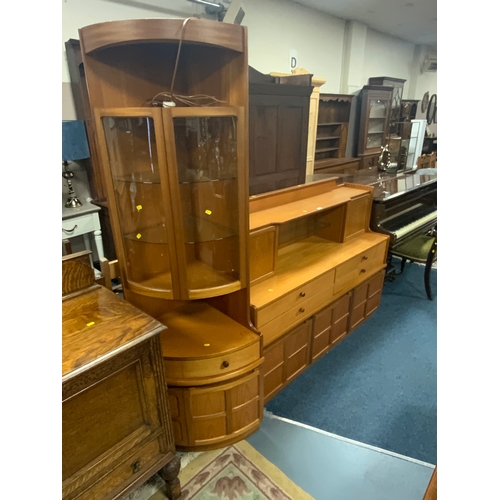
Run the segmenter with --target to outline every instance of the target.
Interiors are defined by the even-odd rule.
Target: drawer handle
[[[305,297],[306,295],[306,293],[305,292],[301,292],[299,295],[301,296],[299,297]]]
[[[74,232],[74,231],[78,226],[79,225],[75,225],[71,230],[68,230],[64,228],[61,229],[67,234]]]
[[[367,271],[365,269],[361,269],[360,272],[360,273],[364,273]]]
[[[362,260],[366,260],[369,258],[367,256],[363,256],[362,259]]]
[[[225,359],[222,363],[222,368],[226,368],[229,367],[229,362],[226,360]]]
[[[300,308],[299,311],[300,313],[304,313],[305,311],[305,309],[304,308]]]
[[[133,468],[133,473],[136,473],[142,468],[141,461],[142,460],[138,459],[131,464],[132,470]]]

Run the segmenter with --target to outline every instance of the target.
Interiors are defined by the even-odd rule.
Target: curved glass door
[[[121,236],[121,246],[126,268],[126,277],[129,288],[139,293],[168,298],[172,298],[173,288],[171,253],[172,239],[168,233],[167,213],[159,166],[160,162],[157,144],[157,134],[161,134],[161,117],[157,124],[152,116],[115,116],[102,116],[102,122],[107,146],[114,197]]]
[[[181,220],[182,234],[177,235],[180,269],[186,270],[180,278],[181,290],[185,288],[189,299],[202,298],[224,294],[240,289],[242,263],[240,239],[242,232],[242,217],[239,200],[243,200],[238,175],[238,164],[241,153],[238,149],[239,126],[238,117],[234,110],[224,112],[216,109],[184,108],[171,111],[175,151],[175,180],[178,186],[178,220]]]

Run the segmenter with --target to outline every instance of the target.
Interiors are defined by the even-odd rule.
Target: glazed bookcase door
[[[385,145],[387,126],[390,104],[389,100],[385,100],[380,98],[370,98],[368,102],[368,119],[366,139],[365,146],[365,150],[379,149],[381,147]]]
[[[107,161],[108,167],[105,172],[107,179],[109,201],[114,215],[112,222],[119,256],[126,279],[126,287],[137,293],[149,296],[171,299],[178,294],[173,225],[171,219],[170,198],[167,173],[161,110],[153,108],[113,109],[97,110],[96,121],[103,156]]]
[[[166,149],[172,195],[173,216],[176,229],[176,241],[182,299],[200,299],[226,294],[241,289],[246,281],[245,250],[246,217],[241,201],[248,198],[247,184],[242,177],[244,162],[244,118],[243,108],[228,107],[208,108],[191,108],[163,109]]]

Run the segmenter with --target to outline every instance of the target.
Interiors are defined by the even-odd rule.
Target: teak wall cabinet
[[[250,294],[252,322],[263,335],[264,361],[262,369],[264,380],[264,397],[266,402],[292,380],[350,333],[378,307],[385,273],[388,237],[371,231],[369,225],[373,192],[373,187],[350,184],[337,185],[336,180],[328,180],[250,197],[250,248],[267,248],[266,252],[250,252],[251,285]]]
[[[156,19],[102,23],[79,30],[88,94],[98,144],[125,299],[166,326],[160,338],[175,444],[180,450],[216,449],[244,438],[259,428],[265,402],[372,313],[381,294],[380,276],[384,273],[388,237],[371,232],[368,227],[373,187],[338,184],[334,181],[302,184],[249,197],[249,87],[246,27],[209,21]],[[301,182],[295,173],[305,171],[310,75],[297,75],[309,78],[304,86],[304,103],[299,122],[300,157],[304,167],[293,168],[294,182]],[[268,160],[288,158],[279,147]],[[271,174],[272,190],[280,185]]]

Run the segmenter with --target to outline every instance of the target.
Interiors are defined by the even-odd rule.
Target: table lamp
[[[68,162],[85,159],[90,157],[85,125],[83,121],[73,120],[62,120],[62,158],[64,169],[62,176],[67,180],[68,186],[68,199],[65,204],[65,207],[77,208],[83,205],[77,197],[72,185],[72,180],[74,173],[68,170]]]

